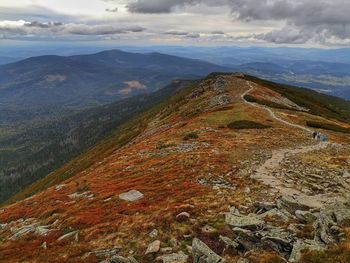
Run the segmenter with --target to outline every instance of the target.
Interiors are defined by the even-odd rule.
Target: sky
[[[227,45],[236,44],[311,47],[350,47],[350,0],[344,0],[0,0],[0,43],[11,40],[20,41],[61,41],[65,42],[78,41],[100,41],[110,43],[180,45]]]

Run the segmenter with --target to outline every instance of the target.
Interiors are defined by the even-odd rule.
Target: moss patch
[[[242,121],[235,121],[228,124],[227,127],[231,129],[262,129],[271,128],[271,126],[266,125],[252,121],[244,120],[240,120]]]

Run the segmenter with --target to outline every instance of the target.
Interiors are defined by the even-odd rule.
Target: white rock
[[[126,201],[133,202],[141,199],[145,196],[142,193],[136,190],[133,190],[126,192],[119,195],[119,198]]]
[[[190,214],[187,212],[183,212],[179,214],[176,216],[176,218],[177,220],[182,221],[188,220],[190,218]]]
[[[149,234],[149,235],[151,238],[155,238],[158,234],[158,230],[157,229],[153,229]]]
[[[79,231],[73,231],[71,232],[70,232],[58,238],[58,241],[64,240],[69,238],[75,236],[75,240],[78,241],[77,238],[78,240],[78,235]]]
[[[160,248],[160,246],[161,242],[158,240],[155,241],[150,244],[149,245],[145,253],[146,255],[148,254],[155,253],[159,252]]]
[[[42,247],[40,248],[47,249],[47,243],[45,242],[43,242],[41,246]]]

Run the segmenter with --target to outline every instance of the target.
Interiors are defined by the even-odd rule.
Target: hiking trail
[[[288,155],[295,155],[325,149],[331,143],[327,142],[319,142],[319,143],[312,145],[301,146],[296,148],[290,148],[274,150],[272,152],[272,156],[268,159],[260,166],[255,170],[251,176],[251,178],[255,179],[272,188],[274,193],[278,193],[283,194],[292,195],[299,198],[308,198],[310,201],[310,196],[306,195],[299,190],[286,187],[284,182],[278,178],[273,175],[273,171],[279,168],[280,164],[284,159]],[[278,117],[273,111],[273,110],[265,106],[250,102],[249,102],[243,97],[256,88],[250,84],[252,83],[246,82],[250,88],[241,95],[244,102],[251,106],[253,106],[267,111],[271,117],[281,123],[292,127],[301,129],[311,134],[313,131],[303,126],[291,123]],[[326,202],[327,200],[321,196],[312,196],[311,201],[318,206],[322,206],[322,203]]]

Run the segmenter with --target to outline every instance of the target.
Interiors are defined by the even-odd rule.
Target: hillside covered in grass
[[[164,97],[156,104],[125,122],[93,147],[12,198],[0,211],[0,249],[3,262],[31,261],[46,262],[142,262],[195,262],[214,259],[218,262],[241,262],[245,260],[254,263],[283,262],[290,260],[300,262],[329,258],[335,262],[347,262],[349,251],[349,216],[346,200],[349,185],[350,157],[350,138],[348,133],[313,127],[318,131],[327,135],[331,143],[318,143],[305,127],[312,122],[327,122],[348,129],[350,125],[346,121],[342,111],[336,112],[331,96],[326,105],[317,96],[308,101],[299,89],[288,87],[295,94],[291,97],[281,86],[239,74],[223,74],[217,73],[199,81],[174,83],[179,92]],[[265,106],[247,101],[244,95],[250,96],[257,102],[264,100]],[[270,102],[284,106],[277,108],[266,106]],[[316,112],[317,108],[327,108],[325,112]],[[332,220],[332,229],[324,220]]]

